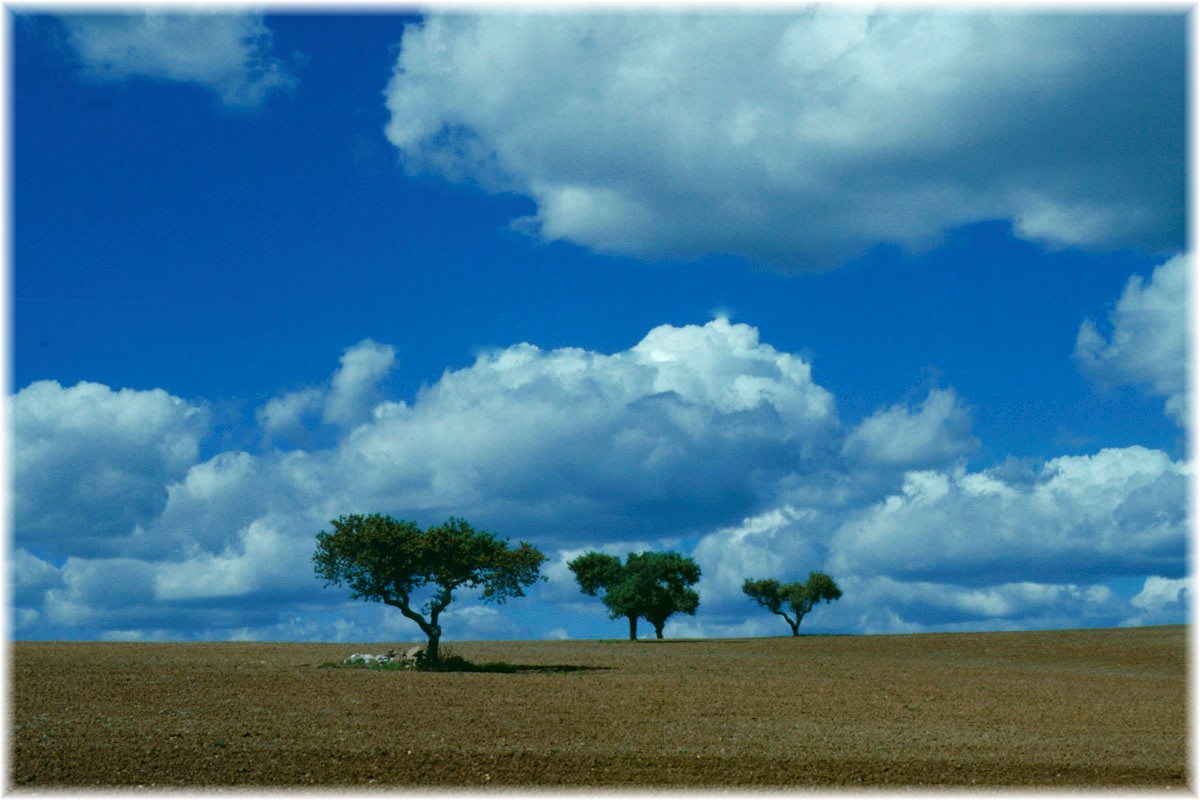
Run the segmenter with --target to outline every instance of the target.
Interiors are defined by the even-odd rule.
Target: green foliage
[[[624,563],[617,557],[592,551],[580,556],[568,563],[583,593],[594,596],[603,591],[603,601],[613,619],[625,616],[630,622],[630,639],[636,639],[636,620],[644,617],[655,629],[657,638],[661,638],[666,620],[675,613],[694,614],[699,605],[699,594],[689,587],[699,581],[700,569],[696,562],[675,552],[656,552],[630,553]]]
[[[842,591],[828,574],[811,571],[807,581],[782,584],[774,579],[747,579],[743,585],[743,592],[757,603],[772,612],[783,617],[792,629],[793,635],[798,636],[798,628],[803,618],[820,602],[830,602],[842,597]]]
[[[545,557],[537,548],[523,541],[515,550],[491,532],[477,531],[464,520],[452,517],[446,523],[421,530],[415,523],[378,514],[345,516],[332,521],[333,532],[319,531],[313,561],[315,572],[329,586],[348,585],[353,598],[381,602],[398,608],[404,616],[416,622],[429,639],[428,656],[436,661],[440,636],[439,616],[453,600],[457,589],[481,589],[480,599],[501,604],[508,598],[524,596],[523,589],[538,580]],[[431,590],[428,599],[418,607],[415,593],[424,588]]]
[[[624,568],[619,557],[592,551],[574,559],[568,564],[581,588],[581,592],[593,596],[620,581]]]

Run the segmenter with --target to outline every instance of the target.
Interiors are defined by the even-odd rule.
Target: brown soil
[[[573,665],[600,668],[568,672],[424,673],[321,667],[356,652],[383,652],[389,645],[200,643],[194,644],[14,643],[10,787],[387,786],[643,787],[1088,786],[1187,788],[1187,632],[1185,626],[1117,630],[705,640],[450,643],[454,653],[476,662],[501,661],[524,665]]]

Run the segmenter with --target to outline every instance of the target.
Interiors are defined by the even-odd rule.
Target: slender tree
[[[603,601],[613,619],[624,617],[629,620],[629,640],[637,640],[637,618],[645,618],[654,628],[657,639],[662,639],[665,622],[675,613],[694,614],[699,605],[699,594],[689,587],[700,578],[700,567],[692,560],[674,552],[656,552],[630,553],[624,563],[617,557],[592,551],[572,560],[568,565],[575,575],[583,593],[594,596],[603,591]]]
[[[761,606],[784,618],[791,628],[794,636],[799,636],[798,629],[803,618],[821,601],[829,602],[841,598],[842,592],[836,583],[829,575],[818,572],[811,572],[807,581],[782,584],[775,579],[745,580],[742,591]]]
[[[326,586],[347,584],[353,597],[391,605],[418,625],[427,638],[426,659],[437,661],[441,634],[440,615],[454,601],[456,589],[480,589],[482,601],[503,604],[507,598],[524,596],[523,590],[538,579],[545,557],[537,548],[523,541],[515,550],[491,532],[477,531],[464,520],[452,517],[446,522],[422,531],[415,523],[377,514],[345,516],[331,522],[333,532],[319,531],[313,561],[315,570]]]

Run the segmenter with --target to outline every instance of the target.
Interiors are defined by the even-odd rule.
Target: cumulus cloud
[[[904,579],[979,584],[1001,574],[1055,582],[1083,581],[1150,573],[1181,574],[1186,570],[1186,524],[1187,468],[1162,452],[1136,447],[1100,450],[1097,454],[1050,459],[1031,483],[1011,483],[995,471],[921,471],[908,473],[902,491],[850,517],[830,541],[830,565],[838,574],[885,575]]]
[[[887,634],[956,631],[1055,629],[1071,627],[1111,627],[1128,624],[1141,624],[1129,616],[1134,609],[1104,584],[1063,584],[1000,580],[987,586],[963,586],[950,582],[912,581],[895,580],[882,575],[867,578],[842,576],[837,580],[845,595],[839,600],[818,605],[802,622],[801,632],[850,631],[867,634]],[[790,635],[790,631],[782,620],[757,606],[744,596],[730,597],[724,607],[706,603],[704,616],[679,620],[673,634],[708,637]],[[1182,618],[1178,611],[1172,616],[1164,616],[1163,620],[1178,623]],[[790,577],[804,579],[808,572]]]
[[[945,231],[974,221],[1009,219],[1018,235],[1054,247],[1179,249],[1184,233],[1185,28],[1183,15],[1069,15],[869,13],[817,7],[794,14],[579,15],[433,14],[407,27],[387,95],[388,136],[409,168],[530,197],[538,209],[513,225],[543,240],[566,240],[599,251],[655,258],[734,254],[789,270],[828,268],[883,242],[918,249],[936,243]]]
[[[875,465],[917,468],[947,463],[971,454],[978,448],[979,442],[971,434],[971,416],[953,390],[932,389],[916,411],[904,405],[895,405],[877,412],[858,425],[847,437],[842,449],[843,454],[854,461]]]
[[[1024,475],[1003,466],[971,473],[964,468],[908,471],[899,491],[864,504],[861,495],[841,489],[842,478],[817,487],[808,497],[823,497],[822,506],[783,505],[703,536],[692,552],[703,570],[700,588],[706,610],[703,619],[681,621],[679,630],[702,636],[782,635],[787,632],[769,615],[756,615],[741,591],[741,581],[750,576],[802,581],[812,569],[834,574],[844,591],[843,599],[819,609],[805,624],[811,630],[850,630],[873,633],[1069,627],[1095,625],[1146,624],[1138,620],[1182,621],[1184,609],[1176,596],[1184,581],[1156,578],[1137,599],[1125,602],[1103,583],[1118,577],[1152,574],[1182,575],[1186,570],[1188,467],[1157,451],[1134,447],[1104,450],[1092,455],[1052,459]]]
[[[838,419],[832,395],[814,382],[804,360],[760,342],[756,329],[719,319],[704,326],[657,327],[630,349],[610,355],[569,348],[547,351],[526,343],[482,354],[472,366],[446,374],[409,404],[382,400],[379,381],[393,367],[393,349],[367,340],[348,349],[327,385],[285,395],[261,408],[257,418],[269,432],[335,420],[338,433],[329,448],[220,453],[198,464],[188,449],[172,473],[146,475],[160,494],[149,518],[125,519],[104,532],[106,559],[85,559],[81,553],[62,570],[62,586],[46,594],[55,624],[103,625],[110,617],[87,611],[89,592],[101,591],[105,580],[122,580],[127,571],[128,607],[145,609],[143,623],[162,630],[171,611],[270,596],[275,608],[321,596],[310,582],[312,535],[340,514],[379,510],[431,524],[456,513],[500,534],[569,546],[571,542],[635,543],[643,547],[685,535],[712,519],[736,520],[771,494],[779,476],[801,474],[835,448]],[[18,541],[24,543],[46,510],[18,526]],[[461,623],[477,631],[493,617],[468,614]],[[162,436],[161,425],[138,428],[141,436]]]
[[[324,416],[326,421],[343,426],[351,426],[369,419],[373,409],[382,398],[378,383],[395,367],[395,352],[393,347],[367,339],[345,352],[340,360],[340,368],[333,376],[329,393],[325,401]]]
[[[739,524],[722,528],[705,536],[694,549],[693,556],[702,569],[702,576],[698,588],[708,607],[739,606],[745,602],[741,595],[741,587],[744,579],[773,577],[784,581],[807,578],[807,572],[797,575],[807,563],[814,570],[825,561],[823,531],[814,510],[783,506],[745,519]]]
[[[538,544],[549,557],[545,581],[530,591],[528,615],[497,614],[464,595],[447,618],[447,636],[482,638],[578,635],[573,619],[592,626],[606,617],[599,602],[581,595],[565,563],[588,548],[617,553],[669,547],[694,556],[701,565],[702,616],[671,622],[670,635],[753,635],[781,633],[770,614],[758,615],[739,590],[745,577],[803,578],[815,568],[836,575],[847,595],[805,621],[818,629],[888,631],[983,627],[1060,626],[1072,620],[1103,624],[1179,618],[1177,582],[1185,569],[1187,468],[1161,452],[1135,447],[1055,459],[1020,472],[1002,466],[969,473],[960,458],[974,446],[965,405],[951,389],[932,390],[919,406],[894,405],[844,429],[831,393],[816,383],[805,360],[761,342],[755,328],[718,318],[705,325],[661,326],[627,349],[612,354],[520,344],[481,354],[471,366],[448,372],[408,403],[387,400],[380,381],[394,365],[391,348],[370,341],[349,347],[328,383],[298,392],[305,413],[291,416],[290,426],[326,426],[332,433],[322,447],[221,452],[198,462],[198,442],[209,426],[206,410],[162,392],[115,391],[95,384],[34,383],[14,396],[14,622],[20,636],[115,638],[215,638],[407,641],[417,636],[410,623],[384,606],[350,601],[348,592],[321,588],[310,563],[315,533],[341,514],[380,511],[428,525],[459,514],[481,528]],[[1133,602],[1116,597],[1096,582],[1135,575],[1157,576]],[[258,417],[266,429],[290,417],[267,403]],[[352,409],[327,426],[326,409]]]
[[[324,393],[315,387],[302,390],[284,393],[273,398],[256,412],[256,419],[267,438],[305,434],[310,417],[321,410],[324,399]]]
[[[1124,622],[1129,625],[1171,624],[1186,614],[1190,596],[1190,578],[1171,579],[1156,575],[1151,575],[1146,578],[1141,591],[1129,601],[1139,612]]]
[[[273,398],[256,411],[256,417],[267,439],[299,437],[303,441],[317,415],[325,423],[345,428],[349,428],[369,420],[375,408],[384,399],[380,383],[396,366],[395,351],[393,347],[365,339],[343,352],[339,366],[325,386],[306,388],[281,394]]]
[[[813,382],[807,363],[759,342],[756,329],[719,319],[704,326],[659,327],[631,349],[610,356],[571,348],[545,351],[527,343],[480,356],[473,366],[448,374],[420,394],[413,405],[385,404],[376,409],[374,422],[353,431],[337,450],[338,463],[363,476],[355,488],[364,501],[442,516],[458,509],[475,517],[508,519],[516,531],[574,539],[595,537],[597,531],[621,530],[626,538],[654,532],[655,537],[677,536],[712,518],[736,520],[761,499],[781,473],[804,472],[831,443],[838,425],[832,394]]]
[[[131,626],[147,626],[153,624],[161,614],[152,607],[152,589],[155,565],[141,560],[126,558],[84,558],[68,557],[60,570],[62,586],[46,592],[43,611],[49,624],[75,628],[110,625],[121,623]]]
[[[61,17],[84,74],[92,79],[110,81],[143,78],[196,84],[217,94],[224,103],[235,107],[260,105],[271,92],[293,88],[297,81],[289,66],[271,55],[272,33],[259,15],[240,15],[151,11],[110,15],[72,14]]]
[[[13,616],[13,626],[18,636],[34,631],[42,615],[40,608],[46,592],[62,585],[59,571],[50,563],[38,558],[23,548],[16,548],[12,554],[9,564],[11,580],[10,587],[12,594]]]
[[[1083,321],[1077,336],[1074,353],[1076,361],[1085,374],[1102,384],[1140,386],[1166,398],[1165,411],[1182,428],[1187,422],[1188,256],[1178,255],[1156,268],[1148,280],[1136,275],[1130,278],[1109,317],[1103,333],[1101,327],[1090,320]]]
[[[55,381],[38,381],[19,391],[12,400],[12,457],[14,525],[23,538],[37,542],[43,553],[85,555],[112,552],[113,541],[156,516],[167,500],[167,485],[183,476],[197,459],[200,442],[208,432],[210,416],[205,408],[160,391],[113,390],[100,384],[82,382],[66,389]]]
[[[915,633],[933,630],[949,631],[1047,629],[1070,627],[1115,626],[1122,623],[1130,607],[1108,587],[1097,583],[1046,583],[1020,580],[998,581],[986,586],[963,586],[954,582],[902,581],[883,576],[845,581],[846,597],[854,600],[836,611],[852,620],[853,627],[865,633]]]
[[[154,599],[163,602],[258,596],[269,593],[275,602],[296,595],[296,578],[311,569],[311,544],[306,537],[290,536],[271,527],[267,520],[256,519],[239,532],[238,541],[219,553],[204,552],[189,560],[165,563],[155,572],[153,588]]]
[[[15,595],[17,605],[21,605],[23,596],[27,593],[45,589],[53,586],[59,582],[58,570],[49,563],[33,555],[23,548],[17,548],[12,555],[13,579],[11,586]]]

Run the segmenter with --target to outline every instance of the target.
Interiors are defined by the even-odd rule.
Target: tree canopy
[[[419,626],[428,639],[426,658],[436,662],[441,632],[439,616],[454,599],[456,589],[481,589],[480,599],[501,604],[508,598],[524,596],[524,590],[540,577],[540,568],[546,557],[536,547],[522,541],[516,549],[489,531],[477,531],[463,519],[452,517],[445,523],[422,530],[414,523],[378,514],[344,516],[330,522],[334,531],[317,533],[317,548],[312,558],[317,576],[325,580],[325,586],[347,584],[353,598],[381,602],[394,607]],[[422,604],[416,594],[425,587],[429,588],[427,597]]]
[[[798,629],[803,618],[821,601],[830,602],[842,596],[842,591],[829,575],[819,572],[810,572],[807,581],[782,584],[774,579],[746,580],[743,585],[743,592],[760,605],[785,619],[791,628],[794,636],[799,636]]]
[[[611,618],[626,617],[629,622],[629,639],[637,640],[637,618],[644,618],[654,627],[657,638],[662,639],[665,621],[675,613],[694,614],[699,604],[699,594],[689,587],[699,580],[700,568],[696,562],[675,552],[656,552],[630,553],[624,563],[617,557],[593,551],[584,554],[568,563],[583,593],[594,596],[603,591],[602,601],[608,609]]]

